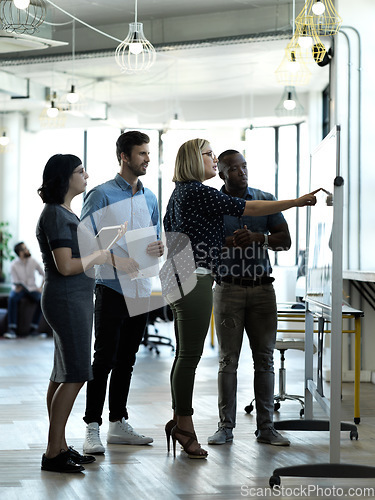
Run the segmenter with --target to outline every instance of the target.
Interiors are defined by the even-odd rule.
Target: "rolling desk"
[[[359,425],[360,421],[360,381],[361,359],[361,319],[363,316],[363,311],[355,309],[345,305],[342,306],[342,316],[343,320],[347,320],[354,319],[354,329],[347,328],[342,330],[342,333],[355,333],[355,355],[354,378],[354,422]],[[306,329],[292,328],[280,328],[279,324],[280,322],[305,323],[305,309],[293,309],[294,303],[280,303],[277,305],[278,309],[278,333],[304,333]],[[330,333],[330,329],[324,329],[324,333]],[[319,331],[314,329],[314,334]]]
[[[361,319],[363,316],[363,312],[343,304],[342,315],[343,320],[347,320],[354,319],[354,329],[347,328],[342,330],[343,333],[355,333],[355,348],[354,387],[354,421],[357,425],[360,421],[360,380],[361,358]],[[304,326],[305,320],[305,309],[303,303],[278,303],[277,308],[278,326],[277,333],[288,333],[292,334],[296,333],[305,334]],[[211,321],[211,346],[214,347],[214,318],[212,314]],[[281,327],[280,323],[296,323],[296,327]],[[330,333],[330,329],[325,329],[323,333]],[[298,329],[298,323],[303,325]],[[319,331],[314,329],[314,334]],[[300,306],[297,308],[293,307]]]

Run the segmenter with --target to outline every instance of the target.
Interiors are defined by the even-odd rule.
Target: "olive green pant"
[[[172,403],[172,407],[176,414],[180,416],[189,416],[193,414],[192,401],[194,384],[196,369],[201,357],[203,351],[205,339],[208,331],[212,310],[212,288],[213,280],[211,275],[201,275],[197,274],[197,283],[193,290],[185,296],[178,300],[170,304],[174,317],[174,324],[176,340],[176,351],[170,377],[171,385]]]

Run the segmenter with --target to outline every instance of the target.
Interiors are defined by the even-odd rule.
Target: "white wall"
[[[358,38],[353,30],[343,28],[350,40],[352,65],[351,70],[352,76],[351,125],[349,130],[348,122],[349,108],[347,96],[348,84],[348,48],[345,36],[340,33],[337,38],[338,86],[337,110],[338,122],[342,127],[342,162],[346,184],[345,201],[346,209],[345,220],[350,232],[345,231],[345,237],[344,268],[370,270],[375,269],[375,262],[373,249],[375,245],[374,217],[372,208],[375,189],[375,176],[373,146],[374,136],[373,115],[375,108],[375,42],[374,33],[375,3],[371,0],[358,0],[355,4],[350,0],[337,0],[337,9],[344,21],[344,25],[351,25],[360,32],[362,51],[362,62],[361,67],[358,57]],[[360,72],[362,76],[362,117],[361,152],[362,159],[360,173],[358,161],[358,78]],[[348,171],[348,164],[350,160],[350,171]],[[348,146],[350,151],[348,156]]]

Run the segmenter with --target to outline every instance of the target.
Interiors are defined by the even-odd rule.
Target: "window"
[[[299,186],[303,187],[303,192],[307,192],[308,186],[308,133],[306,124],[294,124],[285,126],[271,127],[266,127],[247,129],[245,134],[246,140],[245,155],[247,160],[250,186],[272,193],[279,199],[288,199],[297,197],[300,193]],[[292,248],[286,252],[271,252],[270,257],[274,264],[286,266],[293,266],[297,264],[299,249],[305,249],[305,218],[300,216],[296,208],[284,211],[284,216],[288,224],[292,241]],[[302,157],[304,162],[299,162]]]

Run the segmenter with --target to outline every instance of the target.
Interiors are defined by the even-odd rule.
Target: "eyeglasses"
[[[208,152],[203,152],[202,155],[207,155],[211,157],[213,159],[217,156],[212,152],[214,151],[210,151]]]

